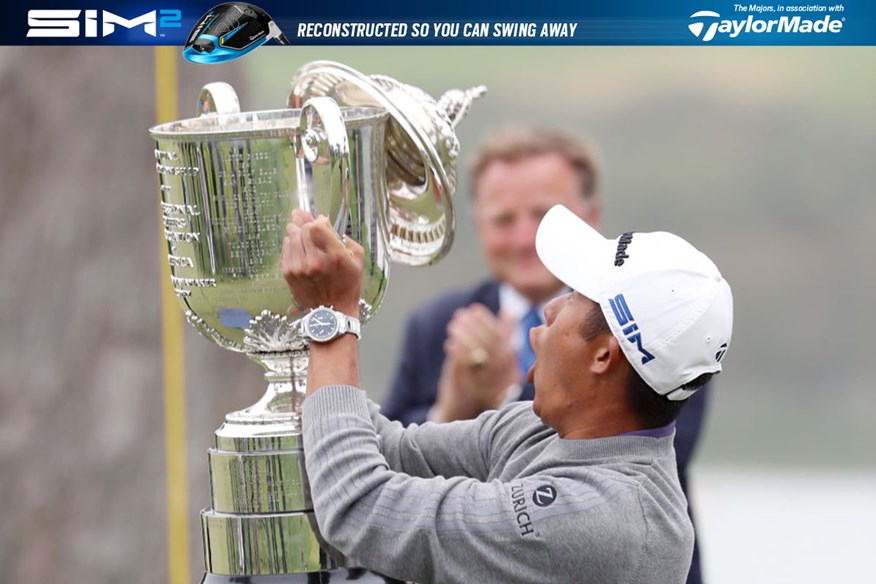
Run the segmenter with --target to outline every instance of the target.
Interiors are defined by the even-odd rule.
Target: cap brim
[[[546,213],[539,226],[536,236],[536,251],[542,262],[552,274],[572,289],[597,302],[601,302],[601,294],[608,272],[613,264],[613,241],[607,239],[573,212],[561,205],[556,205]]]

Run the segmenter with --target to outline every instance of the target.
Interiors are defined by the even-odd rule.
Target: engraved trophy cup
[[[320,61],[305,65],[294,74],[286,109],[240,112],[236,92],[226,83],[210,83],[201,90],[196,117],[151,127],[161,191],[161,205],[172,283],[187,320],[203,335],[224,348],[243,353],[266,368],[267,391],[255,405],[227,415],[209,452],[212,506],[201,511],[206,570],[203,583],[258,582],[327,582],[331,571],[345,561],[321,545],[304,469],[300,418],[309,352],[295,316],[288,312],[293,302],[279,268],[285,225],[296,207],[327,216],[338,232],[354,237],[366,250],[359,318],[364,322],[377,310],[388,284],[390,261],[419,266],[434,263],[448,251],[454,230],[453,200],[459,144],[453,128],[484,89],[450,90],[437,102],[420,90],[384,76],[367,76],[339,63]]]

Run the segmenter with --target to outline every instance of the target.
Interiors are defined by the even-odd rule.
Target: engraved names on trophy
[[[191,287],[213,287],[217,286],[215,278],[199,278],[181,277],[176,274],[174,268],[190,268],[195,266],[192,257],[178,253],[176,243],[195,243],[199,241],[199,234],[189,230],[191,218],[201,215],[198,207],[194,205],[180,204],[162,202],[161,207],[165,238],[169,243],[168,263],[172,269],[171,281],[173,285],[175,294],[179,297],[190,297],[192,293]],[[162,193],[167,194],[172,191],[171,185],[163,184]],[[160,152],[156,150],[156,156]]]
[[[202,335],[212,340],[220,346],[233,350],[240,351],[244,350],[243,346],[227,338],[222,335],[212,327],[207,324],[203,319],[190,310],[185,311],[185,317],[190,324]]]
[[[168,257],[167,257],[169,265],[173,267],[192,267],[194,266],[193,262],[191,258],[186,256],[179,256],[168,254]]]
[[[165,200],[161,202],[162,221],[164,228],[164,236],[169,245],[168,263],[171,267],[173,290],[178,297],[190,297],[192,292],[190,286],[216,286],[216,282],[201,278],[185,278],[177,276],[175,268],[190,268],[194,266],[194,260],[189,256],[178,253],[176,244],[182,243],[193,244],[199,241],[199,234],[190,230],[190,219],[201,214],[198,207],[194,205],[172,203]],[[156,163],[156,169],[160,175],[162,196],[166,199],[174,193],[173,182],[179,182],[178,176],[195,175],[200,171],[197,167],[179,165],[180,157],[178,152],[155,148],[154,152]]]
[[[171,279],[174,286],[195,286],[216,287],[216,280],[212,278],[187,278],[172,276]]]
[[[262,142],[243,139],[220,144],[207,143],[195,148],[158,148],[154,151],[161,180],[163,234],[168,244],[168,261],[175,293],[181,299],[191,299],[196,289],[220,288],[211,294],[212,300],[224,306],[236,306],[243,288],[226,286],[225,283],[238,282],[245,286],[246,294],[263,293],[278,294],[286,292],[277,277],[279,258],[285,227],[297,182],[294,176],[284,173],[283,169],[295,164],[296,159],[291,140],[277,140],[266,151]],[[177,170],[180,168],[196,169],[191,172]]]
[[[204,157],[205,168],[212,179],[210,186],[218,196],[211,197],[207,210],[210,233],[219,244],[214,251],[219,272],[233,280],[245,279],[249,281],[275,280],[282,240],[294,192],[294,175],[288,174],[288,169],[294,165],[294,154],[288,140],[265,141],[244,139],[222,147],[210,145]],[[277,290],[275,286],[263,291]]]
[[[178,153],[170,151],[155,149],[154,153],[156,160],[156,169],[159,174],[180,175],[197,175],[200,171],[199,167],[189,166],[182,166],[175,164],[166,164],[163,162],[175,162],[179,160]]]

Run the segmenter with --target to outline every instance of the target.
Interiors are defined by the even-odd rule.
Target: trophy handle
[[[346,233],[349,207],[348,201],[350,184],[350,155],[346,129],[340,108],[333,99],[326,97],[314,97],[306,101],[302,107],[295,147],[299,161],[304,167],[299,176],[297,207],[309,211],[313,216],[326,215],[340,237]]]
[[[212,82],[202,87],[199,96],[196,114],[198,117],[210,114],[235,114],[240,113],[240,108],[238,96],[233,88],[230,84],[223,82]]]
[[[314,61],[303,66],[294,74],[287,102],[287,107],[298,108],[305,99],[324,96],[334,98],[342,107],[380,107],[388,113],[384,141],[386,194],[380,205],[384,208],[390,255],[393,261],[412,266],[420,266],[435,263],[449,251],[453,237],[455,222],[453,198],[456,187],[456,162],[460,145],[453,129],[468,110],[472,101],[484,93],[485,88],[481,86],[467,90],[452,90],[438,103],[422,90],[382,75],[366,75],[345,65],[330,61]]]

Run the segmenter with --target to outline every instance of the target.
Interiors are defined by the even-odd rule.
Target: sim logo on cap
[[[645,364],[656,358],[643,347],[641,334],[633,316],[624,298],[623,294],[619,294],[608,301],[620,326],[624,327],[622,331],[627,340],[636,344],[637,349],[642,355],[642,364]]]

